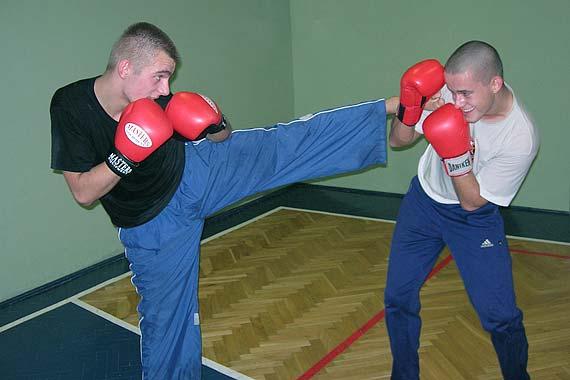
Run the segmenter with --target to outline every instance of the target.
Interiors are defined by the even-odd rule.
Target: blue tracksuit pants
[[[321,112],[269,128],[233,131],[231,138],[221,143],[212,143],[206,140],[186,145],[185,171],[179,188],[168,205],[157,217],[141,226],[120,230],[119,234],[133,273],[132,281],[141,298],[138,310],[140,317],[142,367],[144,380],[200,379],[201,363],[201,342],[198,299],[199,245],[205,218],[220,209],[250,195],[283,185],[308,179],[349,172],[386,161],[386,117],[384,100],[378,100]]]
[[[470,300],[476,311],[484,329],[489,331],[505,380],[527,380],[529,376],[526,370],[528,355],[528,345],[522,320],[522,313],[516,305],[512,274],[511,259],[500,213],[497,205],[490,203],[472,212],[465,211],[457,204],[441,204],[432,200],[423,190],[416,176],[402,202],[397,220],[392,242],[385,295],[386,319],[393,359],[392,380],[419,380],[419,362],[418,351],[421,325],[420,312],[420,289],[445,245],[449,247],[461,275]]]

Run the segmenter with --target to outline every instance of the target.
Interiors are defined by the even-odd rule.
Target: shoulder
[[[513,144],[519,149],[522,154],[527,154],[536,153],[540,142],[538,130],[536,128],[534,120],[531,115],[519,101],[515,97],[512,112],[509,118],[512,130],[512,135],[511,133]]]
[[[83,79],[71,83],[64,86],[56,90],[53,95],[50,103],[51,108],[58,107],[64,107],[68,105],[75,100],[82,99],[89,95],[89,91],[93,89],[93,85],[96,77],[91,78]]]

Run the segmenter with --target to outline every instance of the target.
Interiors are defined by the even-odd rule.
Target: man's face
[[[470,71],[466,71],[468,72],[453,74],[445,72],[445,81],[448,88],[452,93],[455,106],[463,111],[464,116],[467,122],[472,123],[476,122],[485,116],[491,113],[494,104],[496,91],[494,91],[493,80],[486,84],[474,77]]]
[[[169,86],[169,81],[175,70],[175,61],[164,52],[160,51],[153,59],[150,64],[144,66],[137,71],[132,66],[130,72],[126,79],[124,92],[130,102],[143,98],[148,98],[155,99],[161,96],[168,95],[170,91]]]

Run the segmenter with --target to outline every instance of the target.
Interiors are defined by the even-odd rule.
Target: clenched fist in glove
[[[452,104],[448,103],[433,112],[427,117],[423,123],[423,131],[425,136],[436,152],[441,158],[446,172],[449,176],[454,177],[464,175],[468,173],[472,170],[472,157],[471,152],[472,148],[470,134],[469,125],[465,120],[462,111],[458,109]]]
[[[210,134],[215,134],[227,128],[227,121],[214,101],[203,95],[191,92],[178,92],[172,97],[167,106],[166,111],[167,116],[172,122],[174,130],[189,140],[198,140],[203,138]]]
[[[425,103],[442,88],[445,82],[443,66],[436,59],[429,59],[420,62],[409,68],[403,75],[400,82],[400,104],[397,116],[402,123],[413,127],[419,120]]]
[[[135,101],[129,104],[122,113],[117,128],[115,135],[114,145],[105,161],[108,167],[116,174],[123,177],[129,174],[144,160],[173,135],[173,129],[171,123],[160,106],[151,99],[144,98]]]

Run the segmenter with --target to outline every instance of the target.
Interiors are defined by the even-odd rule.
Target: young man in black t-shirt
[[[178,54],[171,39],[155,25],[138,22],[127,29],[113,47],[106,71],[100,76],[75,82],[55,91],[50,108],[52,127],[52,168],[61,170],[76,201],[84,206],[100,200],[119,232],[133,275],[132,281],[141,297],[138,309],[140,316],[142,372],[145,379],[199,379],[201,367],[201,341],[198,312],[199,245],[205,217],[247,196],[286,184],[360,169],[386,161],[386,114],[396,112],[398,98],[381,99],[324,111],[272,127],[231,132],[228,128],[208,134],[205,139],[193,142],[171,137],[126,175],[118,175],[109,163],[109,152],[113,151],[118,122],[126,106],[144,98],[154,99],[163,109],[171,98],[169,82],[178,61]]]
[[[94,89],[99,77],[77,81],[60,89],[53,96],[51,107],[52,129],[52,168],[63,170],[76,201],[87,206],[99,198],[114,225],[128,227],[142,224],[158,214],[167,204],[177,188],[181,178],[184,166],[184,141],[171,139],[139,165],[135,175],[127,176],[121,180],[113,173],[108,173],[104,163],[114,138],[117,121],[105,111],[98,100]],[[158,96],[157,101],[164,109],[170,96]],[[101,188],[98,193],[92,182],[98,183]]]

